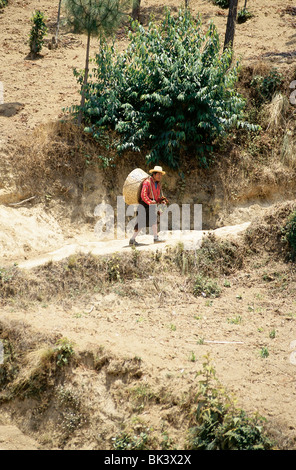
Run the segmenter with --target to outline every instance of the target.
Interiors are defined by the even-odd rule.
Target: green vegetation
[[[276,330],[274,329],[270,331],[269,336],[272,340],[273,339],[276,337]]]
[[[260,106],[264,103],[271,101],[275,93],[280,90],[285,78],[283,76],[276,68],[272,68],[266,76],[256,75],[251,81],[250,85],[253,89],[256,104]]]
[[[229,8],[229,0],[212,0],[213,3],[223,9],[225,9]]]
[[[8,0],[0,0],[0,9],[4,8],[8,3]]]
[[[113,448],[116,450],[149,450],[148,440],[149,438],[149,434],[146,430],[146,432],[142,432],[138,435],[134,435],[130,433],[124,432],[117,436],[113,440]]]
[[[269,352],[267,347],[262,347],[260,351],[260,356],[263,358],[267,358],[269,356]]]
[[[239,63],[232,64],[232,51],[226,51],[221,55],[219,37],[216,27],[211,23],[205,35],[200,17],[193,18],[188,10],[182,11],[174,18],[168,9],[160,26],[151,21],[146,29],[137,22],[132,22],[132,29],[129,33],[129,45],[124,53],[116,53],[114,46],[101,41],[100,51],[96,56],[94,62],[93,80],[85,88],[86,101],[82,110],[85,124],[85,130],[99,140],[106,131],[115,130],[120,139],[116,149],[121,152],[128,150],[137,152],[144,148],[148,148],[147,159],[149,163],[161,162],[174,168],[178,166],[184,152],[191,158],[197,158],[201,165],[208,166],[211,161],[211,153],[218,140],[232,129],[241,128],[256,130],[256,126],[245,122],[243,113],[245,102],[235,89],[235,84],[238,80]],[[76,72],[78,80],[82,82],[82,75]]]
[[[62,367],[68,364],[69,363],[69,359],[74,355],[73,343],[66,338],[63,338],[59,340],[58,341],[53,351],[55,352],[57,366]]]
[[[242,9],[238,11],[237,20],[238,23],[243,23],[247,21],[249,19],[253,17],[253,14],[246,8],[242,8]]]
[[[194,288],[193,287],[193,292],[195,296],[201,296],[214,298],[219,297],[221,292],[221,288],[218,286],[217,282],[211,279],[203,277],[202,275],[198,275],[195,279]]]
[[[268,437],[264,433],[263,428],[264,418],[257,416],[251,417],[247,415],[245,411],[238,409],[234,406],[233,402],[219,383],[216,377],[216,373],[207,356],[200,374],[204,377],[199,383],[199,389],[197,395],[197,407],[195,415],[196,424],[191,427],[188,442],[188,448],[196,450],[271,450],[272,444]]]
[[[47,32],[47,28],[44,15],[41,11],[37,10],[32,17],[31,20],[33,24],[30,32],[29,41],[30,51],[33,59],[41,52],[44,42],[44,37]]]
[[[87,34],[87,40],[85,66],[83,74],[83,78],[81,78],[81,98],[80,109],[78,115],[78,123],[81,124],[82,116],[85,100],[85,89],[88,81],[89,65],[90,41],[92,36],[98,37],[104,34],[106,37],[115,31],[123,17],[125,8],[126,0],[66,0],[65,7],[66,5],[67,18],[68,22],[72,25],[76,33],[83,33]]]
[[[235,316],[237,317],[227,319],[227,322],[231,324],[241,324],[242,322],[242,317],[239,315]]]

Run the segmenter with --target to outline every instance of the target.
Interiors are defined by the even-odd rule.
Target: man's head
[[[151,173],[155,181],[159,182],[160,181],[161,181],[163,175],[165,175],[165,173],[162,168],[163,167],[157,166],[156,166],[151,170],[148,172]]]
[[[163,174],[159,172],[154,172],[153,171],[152,176],[156,182],[160,182],[162,178]]]

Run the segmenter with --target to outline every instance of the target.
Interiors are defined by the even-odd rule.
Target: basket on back
[[[135,204],[139,204],[140,199],[140,195],[143,181],[149,176],[146,172],[139,168],[136,168],[128,175],[123,186],[123,194],[126,204],[131,205]]]

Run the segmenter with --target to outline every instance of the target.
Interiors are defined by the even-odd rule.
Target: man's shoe
[[[165,242],[165,240],[161,239],[158,237],[154,237],[154,243],[158,243]]]
[[[129,241],[129,245],[132,246],[139,246],[139,243],[134,239],[130,239]]]

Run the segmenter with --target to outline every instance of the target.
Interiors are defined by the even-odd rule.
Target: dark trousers
[[[156,224],[157,222],[157,205],[155,204],[148,205],[143,201],[142,200],[139,204],[137,212],[137,221],[134,229],[135,231],[139,231],[144,228],[147,227],[151,227],[151,226]]]

